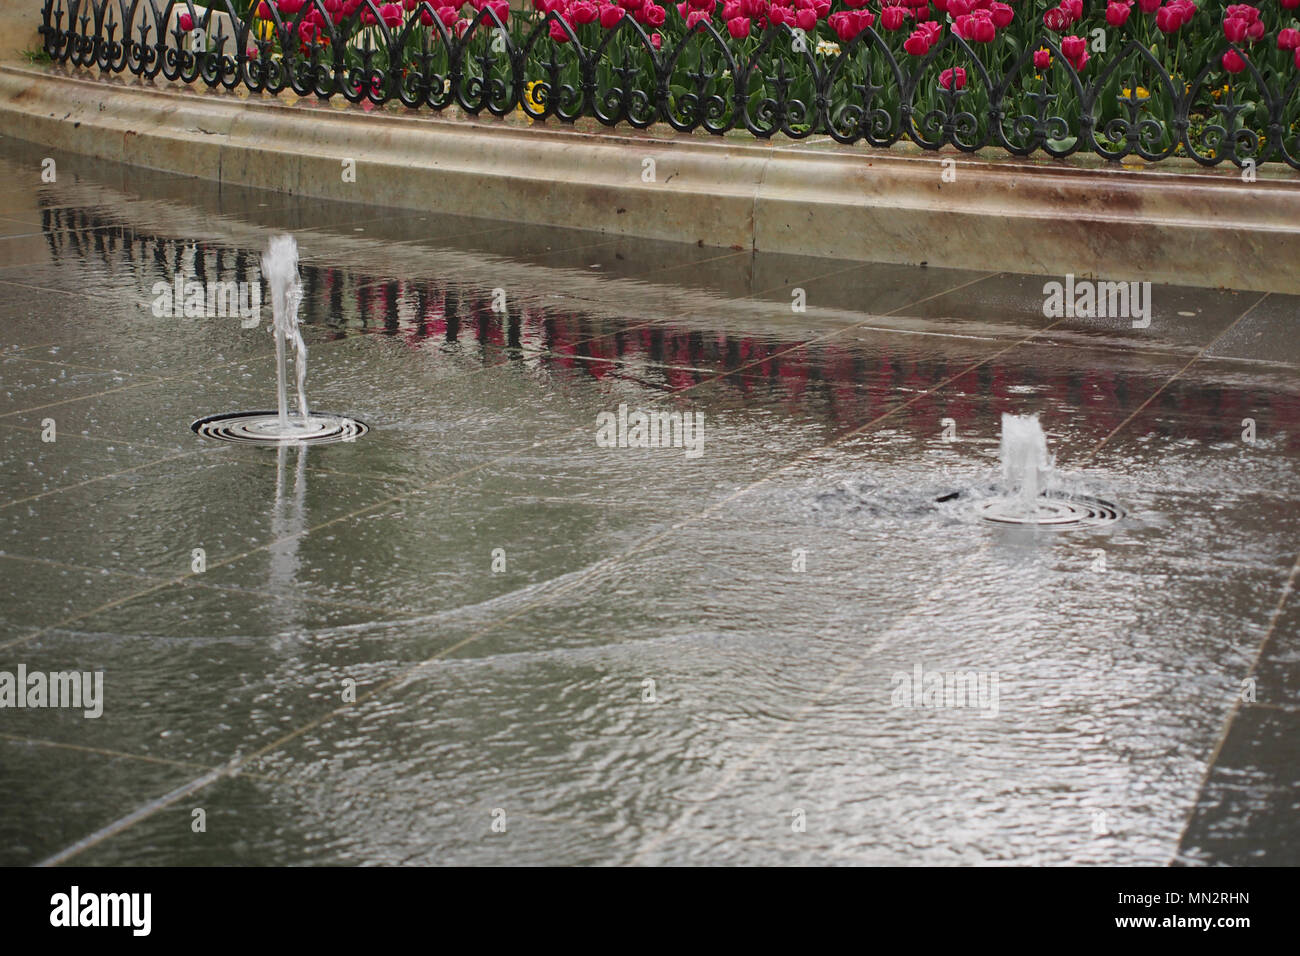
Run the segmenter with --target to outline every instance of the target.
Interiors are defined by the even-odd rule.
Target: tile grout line
[[[1188,811],[1168,865],[1175,863],[1194,820],[1197,808],[1213,774],[1215,766],[1243,704],[1240,693],[1234,696],[1232,705],[1224,721],[1217,741],[1206,763],[1202,778]],[[1274,634],[1288,597],[1294,592],[1296,579],[1300,574],[1300,557],[1296,558],[1271,614],[1266,632],[1258,648],[1247,675],[1247,680],[1255,675]]]
[[[71,751],[113,759],[128,760],[192,771],[198,770],[210,773],[220,773],[222,769],[198,762],[123,751],[42,738],[35,738],[0,732],[0,740],[19,745]],[[296,779],[269,773],[244,770],[238,776],[248,779],[296,790],[316,790],[330,793],[385,798],[391,795],[391,790],[346,785],[339,786],[315,779]],[[569,822],[564,818],[534,813],[513,811],[510,816],[558,823]],[[463,806],[472,807],[489,805],[490,801],[484,800]]]
[[[1167,380],[1140,405],[1096,445],[1082,461],[1086,463],[1091,462],[1107,441],[1130,423],[1176,380],[1197,362],[1217,343],[1269,297],[1270,293],[1266,292],[1221,331]]]
[[[104,475],[87,479],[18,499],[12,499],[0,505],[0,511],[22,504],[38,500],[53,495],[124,475],[170,461],[188,457],[214,454],[216,449],[200,448],[180,452]]]
[[[1200,360],[1225,336],[1269,297],[1271,293],[1265,292],[1212,339],[1094,447],[1083,462],[1091,462],[1109,440],[1132,421],[1175,381]],[[1242,701],[1237,694],[1222,726],[1220,734],[1208,760],[1200,783],[1193,798],[1167,866],[1177,862],[1179,852],[1195,817],[1195,813],[1232,726],[1241,708]],[[1269,625],[1247,676],[1254,675],[1269,643],[1287,597],[1292,592],[1297,575],[1300,571],[1300,556],[1298,556],[1271,615]]]
[[[177,582],[168,576],[74,564],[33,556],[0,551],[0,561],[9,560],[76,571],[130,578],[145,583],[185,586],[226,593],[233,593],[280,599],[284,596],[260,589],[228,585],[213,584],[193,579]],[[299,594],[294,594],[294,599],[311,603],[388,614],[395,614],[401,617],[418,616],[426,612],[414,609],[386,607]]]

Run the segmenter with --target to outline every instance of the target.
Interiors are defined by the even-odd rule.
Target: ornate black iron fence
[[[743,38],[727,37],[707,20],[688,29],[680,17],[655,31],[626,15],[606,29],[599,22],[573,25],[555,11],[526,15],[487,5],[466,19],[424,0],[410,9],[364,0],[348,16],[330,15],[330,0],[305,0],[292,18],[265,2],[241,13],[230,0],[208,8],[179,0],[45,0],[42,30],[46,52],[56,62],[100,71],[275,95],[288,88],[297,95],[423,108],[574,121],[587,116],[609,126],[667,124],[678,131],[747,131],[757,137],[827,135],[839,142],[887,147],[905,139],[928,151],[950,146],[966,153],[994,146],[1019,157],[1041,152],[1059,158],[1084,150],[1114,161],[1135,155],[1152,162],[1181,154],[1209,167],[1227,161],[1246,167],[1277,160],[1300,170],[1300,66],[1256,55],[1222,38],[1176,72],[1134,37],[1078,72],[1050,32],[1008,53],[945,31],[921,57],[902,55],[898,40],[867,26],[850,39],[832,42],[779,22]],[[1224,54],[1240,57],[1226,70]]]

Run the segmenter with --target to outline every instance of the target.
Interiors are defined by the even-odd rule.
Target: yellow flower
[[[1140,86],[1136,88],[1136,94],[1134,98],[1141,100],[1148,99],[1150,95],[1148,90]],[[1128,98],[1131,96],[1131,92],[1130,88],[1124,88],[1122,92],[1123,93],[1123,97]]]
[[[524,92],[521,102],[525,104],[535,111],[540,112],[545,108],[545,104],[539,97],[536,91],[536,87],[540,85],[542,81],[531,81],[525,84]]]
[[[274,22],[267,20],[258,20],[255,25],[256,34],[259,39],[268,40],[272,38],[274,30]]]

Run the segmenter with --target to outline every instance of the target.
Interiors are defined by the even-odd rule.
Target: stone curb
[[[324,106],[315,103],[197,93],[181,87],[148,87],[0,65],[0,133],[91,157],[309,197],[562,226],[729,248],[943,267],[1121,279],[1300,293],[1300,178],[1286,170],[1261,172],[1258,182],[1244,183],[1236,170],[1081,168],[1070,164],[862,150],[829,144],[782,144],[507,124]],[[356,182],[344,182],[342,165],[356,162]],[[642,180],[653,159],[653,182]]]

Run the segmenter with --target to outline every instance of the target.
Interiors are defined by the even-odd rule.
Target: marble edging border
[[[354,201],[741,249],[944,267],[1096,277],[1300,293],[1300,174],[1267,170],[1249,184],[1234,169],[1088,168],[1064,163],[836,148],[828,143],[777,144],[612,130],[599,132],[398,114],[135,85],[5,65],[0,66],[0,133],[89,157],[322,199]],[[340,175],[346,158],[356,160],[356,183]],[[643,181],[647,160],[654,160],[653,182]]]

